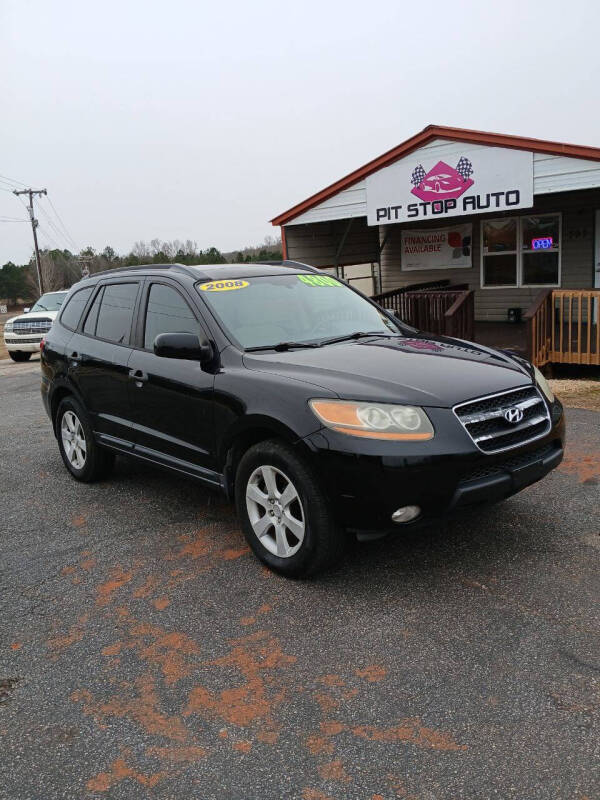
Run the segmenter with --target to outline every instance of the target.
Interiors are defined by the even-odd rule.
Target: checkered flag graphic
[[[472,164],[468,158],[461,157],[457,165],[456,170],[463,178],[466,183],[470,176],[473,172]]]
[[[420,185],[423,181],[426,176],[425,170],[420,163],[414,170],[412,174],[412,182],[415,187]]]

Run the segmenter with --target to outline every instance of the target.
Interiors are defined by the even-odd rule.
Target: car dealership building
[[[408,140],[272,219],[281,229],[285,257],[332,270],[344,278],[350,265],[371,264],[374,294],[384,300],[417,285],[423,291],[452,287],[469,292],[472,314],[480,332],[486,328],[481,324],[534,319],[538,363],[557,360],[600,364],[598,312],[600,281],[600,149],[505,135],[436,126],[430,126]]]

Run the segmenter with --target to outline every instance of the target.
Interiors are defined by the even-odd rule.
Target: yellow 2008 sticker
[[[245,288],[249,286],[249,281],[239,280],[229,280],[213,281],[200,285],[200,290],[210,292],[218,292],[236,290]]]

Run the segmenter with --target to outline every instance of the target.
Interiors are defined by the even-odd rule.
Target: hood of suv
[[[244,353],[244,363],[247,368],[286,376],[314,384],[347,399],[414,404],[423,406],[450,407],[462,401],[532,383],[532,378],[526,368],[506,354],[468,342],[446,338],[374,338],[338,343],[312,349],[300,349],[283,352]]]
[[[5,324],[21,321],[27,322],[29,321],[49,319],[53,321],[55,320],[60,310],[60,309],[53,311],[48,311],[30,312],[9,318]]]

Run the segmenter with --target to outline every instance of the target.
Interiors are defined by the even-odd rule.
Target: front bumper
[[[10,334],[5,334],[4,341],[7,350],[13,352],[39,352],[43,335],[35,335],[21,336]]]
[[[311,450],[315,466],[340,523],[346,527],[365,530],[399,530],[437,519],[469,506],[502,500],[541,479],[559,464],[563,456],[565,429],[562,409],[558,403],[552,415],[552,429],[544,436],[523,446],[492,455],[482,454],[456,427],[449,428],[446,436],[436,434],[424,453],[419,453],[417,447],[401,455],[379,442],[367,444],[363,441],[348,443],[349,437],[324,429],[305,440]],[[413,523],[395,524],[391,521],[392,512],[405,505],[418,505],[423,512]],[[377,455],[378,446],[383,452]],[[349,444],[355,451],[348,451]]]

